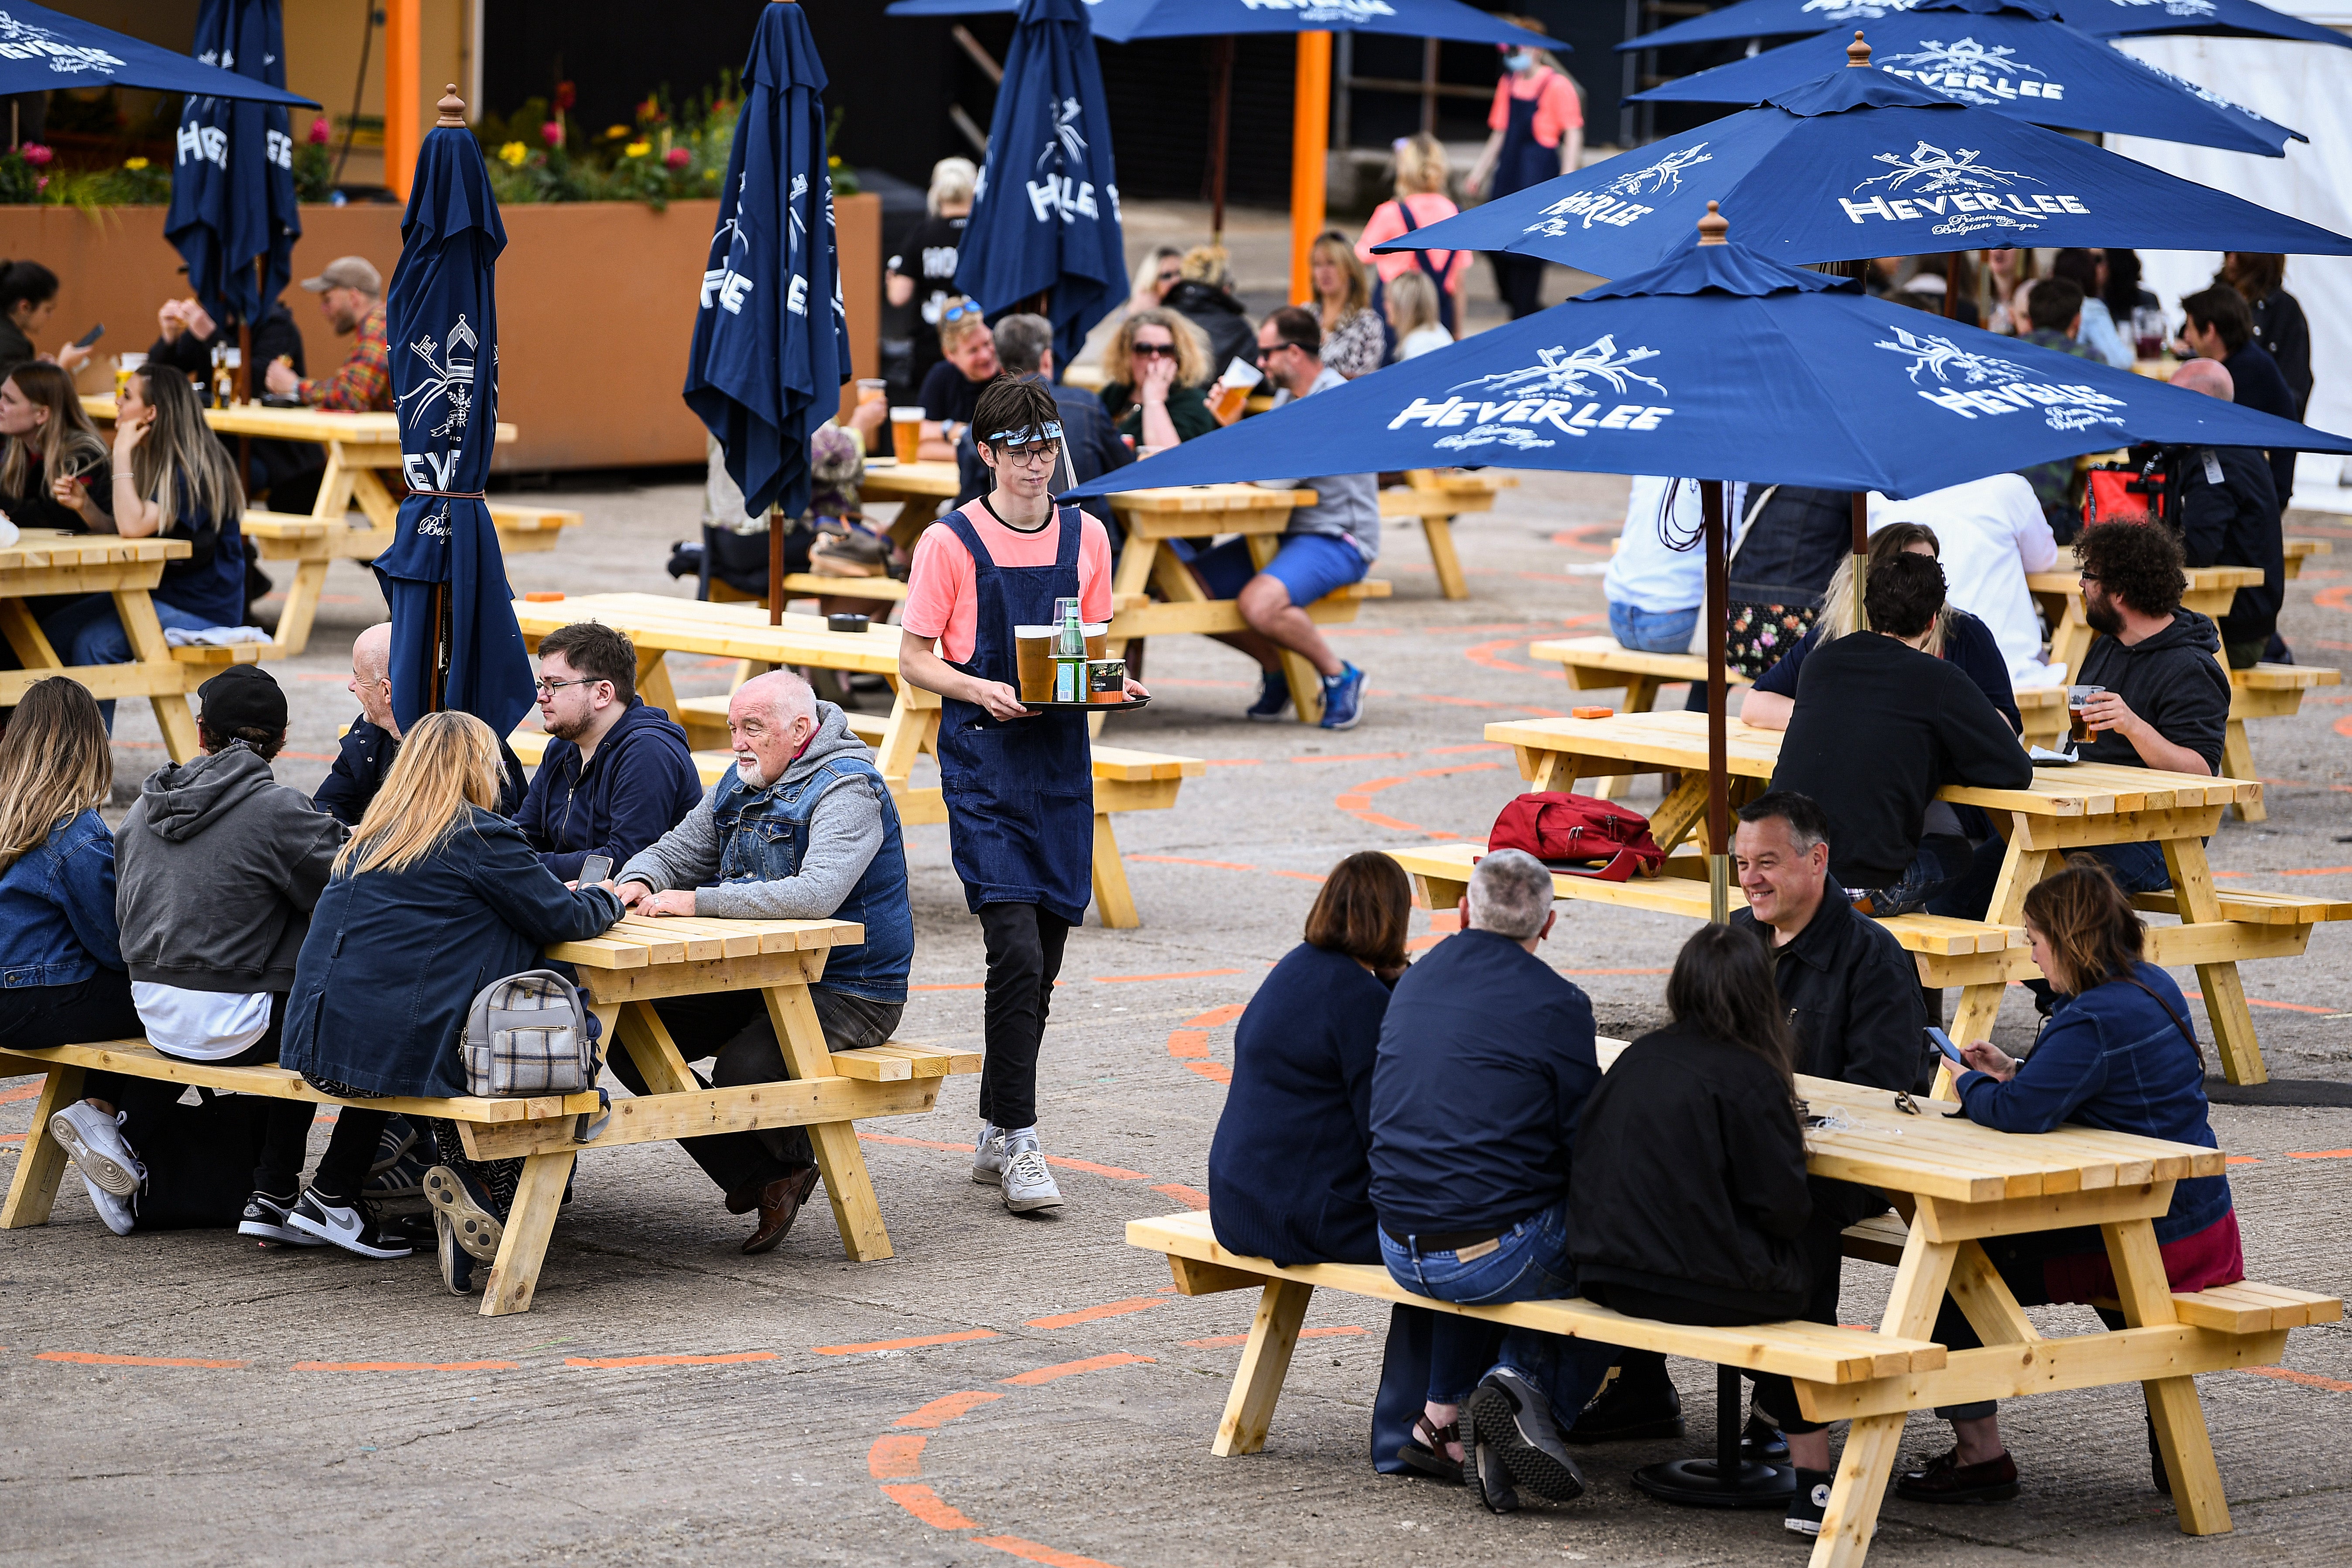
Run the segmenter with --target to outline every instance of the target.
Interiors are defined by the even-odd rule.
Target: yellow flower
[[[125,160],[123,167],[131,171],[144,170],[150,166],[150,162],[146,158],[134,156]]]
[[[624,149],[625,155],[631,158],[641,158],[646,156],[651,152],[651,143],[647,141],[637,141],[627,143]]]
[[[628,127],[622,125],[616,124],[609,127],[604,134],[606,140],[620,140],[628,135]]]
[[[706,168],[703,174],[703,178],[708,181],[714,181],[718,179],[719,171],[712,168]]]
[[[528,158],[528,150],[524,142],[518,141],[511,141],[499,147],[498,157],[511,167],[520,167]]]

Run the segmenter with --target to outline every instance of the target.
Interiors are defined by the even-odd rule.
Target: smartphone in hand
[[[604,855],[590,855],[584,859],[578,881],[581,887],[595,885],[609,881],[614,866],[611,858]]]
[[[1944,1030],[1933,1026],[1927,1026],[1925,1031],[1929,1039],[1950,1062],[1955,1071],[1970,1070],[1966,1059]]]
[[[104,333],[106,329],[102,321],[94,325],[81,337],[74,342],[72,346],[86,349],[93,345]]]

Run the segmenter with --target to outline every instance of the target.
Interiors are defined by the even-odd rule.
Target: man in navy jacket
[[[589,855],[606,856],[615,870],[684,819],[701,799],[702,788],[684,731],[661,710],[647,706],[635,692],[636,653],[625,635],[591,621],[565,626],[541,639],[538,703],[550,742],[514,820],[549,870],[566,882],[577,879]]]

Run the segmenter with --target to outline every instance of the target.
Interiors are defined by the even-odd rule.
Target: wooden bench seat
[[[2263,925],[2305,926],[2328,921],[2352,920],[2352,900],[2218,886],[2215,891],[2223,917],[2231,921]],[[2177,894],[2168,889],[2131,896],[2135,907],[2145,911],[2179,914]]]
[[[272,651],[272,644],[266,642],[246,642],[218,646],[173,646],[169,650],[172,658],[179,663],[226,668],[230,665],[257,663]]]
[[[2305,692],[2317,687],[2341,684],[2341,671],[2329,667],[2265,663],[2230,671],[2231,695],[2221,773],[2231,778],[2251,780],[2259,778],[2245,725],[2246,720],[2293,715],[2299,711]],[[2266,804],[2260,799],[2233,805],[2232,810],[2241,821],[2266,821]]]
[[[509,554],[553,551],[564,530],[583,524],[584,514],[573,510],[521,504],[509,501],[491,501],[486,509],[499,532],[502,552]]]
[[[1489,469],[1474,472],[1407,469],[1404,484],[1382,489],[1379,493],[1380,515],[1384,521],[1414,521],[1422,526],[1443,596],[1452,601],[1468,598],[1466,580],[1451,531],[1451,521],[1464,514],[1492,510],[1500,489],[1517,487],[1517,476]]]

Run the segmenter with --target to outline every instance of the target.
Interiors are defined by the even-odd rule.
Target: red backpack
[[[1646,816],[1601,798],[1559,791],[1522,794],[1506,805],[1496,819],[1488,837],[1489,850],[1519,849],[1536,857],[1559,872],[1623,882],[1635,873],[1653,878],[1662,871],[1665,856],[1651,837]]]

